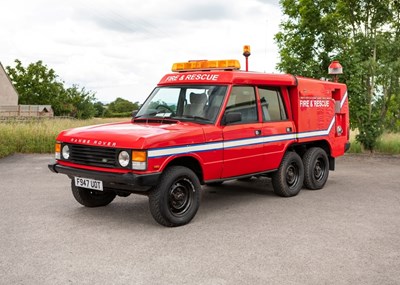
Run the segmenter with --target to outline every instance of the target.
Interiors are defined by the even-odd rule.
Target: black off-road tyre
[[[291,197],[297,195],[300,191],[303,185],[304,177],[304,168],[303,163],[299,155],[295,152],[289,151],[284,156],[278,169],[272,176],[272,182],[275,194],[284,197]]]
[[[201,186],[198,178],[192,170],[182,166],[173,166],[166,169],[162,175],[158,185],[151,190],[149,194],[149,204],[151,213],[154,219],[160,224],[164,226],[171,227],[181,226],[190,222],[196,214],[200,203],[200,194]]]
[[[325,151],[321,148],[317,147],[313,147],[306,151],[303,157],[304,171],[305,171],[304,178],[304,186],[309,189],[314,190],[322,189],[327,181],[329,174],[329,162],[328,157]]]
[[[105,206],[109,204],[113,201],[116,196],[117,195],[113,192],[107,191],[98,191],[79,187],[75,186],[75,184],[74,180],[71,180],[71,187],[73,195],[77,202],[78,202],[84,206],[89,207],[96,207]]]

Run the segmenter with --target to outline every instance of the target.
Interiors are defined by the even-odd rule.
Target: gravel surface
[[[50,173],[47,167],[51,155],[15,155],[0,160],[0,192],[2,196],[0,203],[0,284],[254,284],[400,284],[400,157],[356,155],[347,155],[337,160],[336,171],[332,172],[324,189],[317,191],[302,190],[297,197],[283,198],[274,196],[270,179],[253,179],[249,182],[232,181],[217,187],[203,187],[201,206],[194,220],[188,225],[177,228],[164,228],[153,220],[149,210],[147,197],[135,195],[124,198],[117,197],[109,206],[98,208],[86,208],[79,205],[72,196],[69,179],[64,175]]]

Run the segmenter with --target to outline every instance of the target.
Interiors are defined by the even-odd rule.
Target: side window
[[[261,104],[262,109],[263,121],[276,121],[287,120],[287,116],[282,99],[280,89],[276,88],[259,87],[259,92]]]
[[[236,112],[241,114],[241,120],[237,123],[252,123],[258,121],[257,109],[255,92],[253,87],[245,86],[234,86],[231,91],[231,93],[226,107],[225,114],[229,112]]]

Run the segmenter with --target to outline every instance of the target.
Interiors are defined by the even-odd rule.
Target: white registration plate
[[[75,177],[75,185],[78,187],[86,188],[101,191],[103,191],[103,182],[98,180],[89,179],[87,178]]]

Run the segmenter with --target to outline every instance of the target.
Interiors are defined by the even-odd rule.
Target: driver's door
[[[224,114],[225,118],[227,113],[231,112],[236,113],[240,113],[240,121],[229,123],[223,127],[223,157],[224,161],[223,166],[223,178],[234,177],[263,171],[264,160],[262,137],[262,125],[258,116],[256,95],[253,87],[247,86],[233,86]]]

